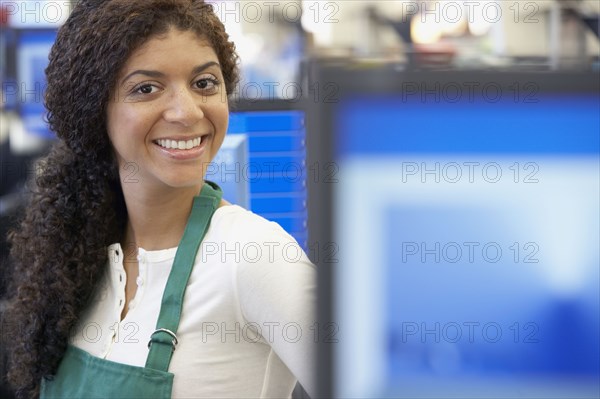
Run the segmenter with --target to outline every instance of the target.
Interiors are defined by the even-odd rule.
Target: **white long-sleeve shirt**
[[[279,226],[235,205],[218,208],[198,252],[185,295],[181,320],[177,334],[179,343],[170,363],[169,371],[174,373],[172,398],[276,398],[289,397],[298,379],[310,395],[314,388],[314,345],[318,332],[315,314],[316,286],[316,270],[294,239]],[[139,275],[136,280],[137,290],[124,319],[120,320],[125,300],[126,273],[123,267],[123,250],[118,243],[110,246],[107,272],[99,287],[95,300],[80,321],[72,338],[72,344],[98,357],[121,363],[143,367],[147,358],[149,337],[155,329],[163,294],[177,248],[153,251],[138,248]]]

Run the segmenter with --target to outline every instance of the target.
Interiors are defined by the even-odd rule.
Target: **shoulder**
[[[301,264],[313,266],[296,240],[279,225],[237,205],[229,205],[218,208],[213,217],[208,231],[202,245],[207,253],[211,253],[239,264],[249,264],[266,266],[271,265],[293,264],[297,265]]]
[[[221,238],[229,238],[244,241],[248,239],[254,241],[257,239],[270,239],[286,241],[295,241],[281,226],[237,205],[225,205],[217,209],[211,221],[210,230],[211,235],[217,236]]]

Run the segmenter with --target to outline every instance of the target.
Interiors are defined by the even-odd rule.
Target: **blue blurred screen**
[[[599,161],[600,111],[599,94],[571,93],[539,93],[533,102],[524,103],[508,98],[493,102],[477,99],[452,102],[411,100],[401,96],[359,96],[342,101],[335,119],[335,140],[340,173],[335,189],[336,237],[340,250],[340,265],[335,273],[335,310],[339,321],[340,343],[336,351],[336,392],[338,397],[501,397],[505,398],[594,397],[600,396],[600,213],[600,165]]]
[[[473,98],[455,102],[404,98],[400,96],[359,96],[345,100],[342,104],[336,120],[339,137],[337,149],[340,157],[359,155],[395,155],[405,153],[471,153],[475,154],[484,153],[502,154],[508,153],[561,154],[598,154],[600,147],[600,102],[598,94],[570,93],[545,93],[519,102],[507,95],[493,102]],[[367,140],[364,134],[371,132]]]
[[[7,102],[17,104],[26,129],[30,132],[49,138],[55,137],[44,121],[45,111],[43,100],[46,85],[45,70],[48,64],[48,56],[57,34],[56,30],[40,29],[26,29],[20,32],[17,44],[18,48],[17,67],[17,82],[8,84],[4,89]]]

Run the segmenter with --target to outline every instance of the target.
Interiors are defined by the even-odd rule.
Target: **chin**
[[[204,180],[195,180],[193,181],[179,181],[170,183],[167,183],[169,187],[176,189],[193,188],[197,188],[199,189],[203,184]]]
[[[158,180],[164,185],[174,189],[188,188],[197,187],[201,187],[204,181],[203,177],[199,176],[189,177],[191,178],[186,178],[182,176],[170,176]]]

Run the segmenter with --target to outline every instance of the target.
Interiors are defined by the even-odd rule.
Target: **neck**
[[[192,207],[193,197],[199,194],[201,186],[176,189],[154,188],[142,187],[134,184],[130,186],[123,184],[123,191],[128,214],[126,229],[121,246],[125,248],[143,248],[147,250],[158,250],[177,247],[181,239]]]

